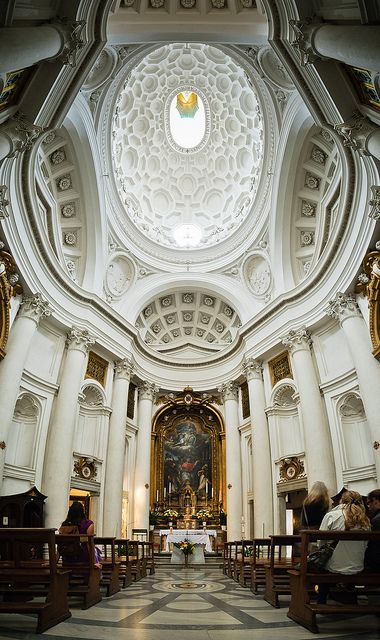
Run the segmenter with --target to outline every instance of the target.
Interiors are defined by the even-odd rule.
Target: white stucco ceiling
[[[220,49],[204,44],[176,44],[160,47],[145,57],[129,74],[117,99],[113,118],[112,145],[113,164],[119,196],[124,206],[125,214],[145,236],[162,247],[178,248],[173,232],[183,224],[194,225],[203,232],[199,248],[212,247],[235,232],[252,210],[258,187],[263,158],[264,130],[259,103],[252,85],[243,69]],[[169,107],[175,93],[187,89],[196,91],[204,103],[206,115],[206,132],[202,143],[190,152],[175,145],[170,138]]]

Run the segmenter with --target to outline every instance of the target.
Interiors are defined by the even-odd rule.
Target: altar
[[[180,542],[187,539],[196,545],[204,545],[206,552],[212,552],[212,549],[209,536],[216,537],[217,533],[216,530],[206,529],[191,529],[187,530],[181,529],[174,530],[166,529],[161,529],[159,532],[160,536],[166,536],[165,552],[170,550],[170,544],[176,542]]]

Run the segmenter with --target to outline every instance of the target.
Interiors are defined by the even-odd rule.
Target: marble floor
[[[224,576],[219,568],[179,568],[167,566],[158,569],[155,575],[146,578],[87,610],[72,607],[72,617],[42,634],[49,640],[270,640],[307,640],[311,638],[354,640],[371,640],[380,638],[380,619],[374,616],[352,617],[320,617],[320,632],[317,637],[287,618],[287,600],[283,597],[281,609],[275,609],[266,603],[261,596],[256,596]],[[20,639],[25,640],[36,640],[42,636],[34,633],[35,624],[28,616],[0,614],[0,640]]]

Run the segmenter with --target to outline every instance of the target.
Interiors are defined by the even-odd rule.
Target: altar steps
[[[190,565],[189,568],[198,568],[203,567],[222,568],[222,556],[212,553],[205,553],[205,565]],[[162,567],[166,566],[179,567],[184,565],[171,563],[171,553],[166,552],[154,553],[154,559],[156,567]]]

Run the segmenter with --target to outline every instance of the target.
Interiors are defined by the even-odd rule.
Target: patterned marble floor
[[[287,607],[285,598],[280,609],[275,609],[266,603],[261,596],[256,596],[224,576],[219,568],[172,568],[168,566],[159,569],[154,576],[148,577],[85,611],[73,607],[71,618],[44,633],[48,640],[280,640],[308,640],[312,638],[355,640],[372,640],[380,638],[380,619],[373,616],[336,618],[320,617],[320,633],[317,637],[286,617]],[[0,614],[0,638],[6,640],[14,639],[35,640],[42,637],[32,632],[35,626],[27,616]]]

